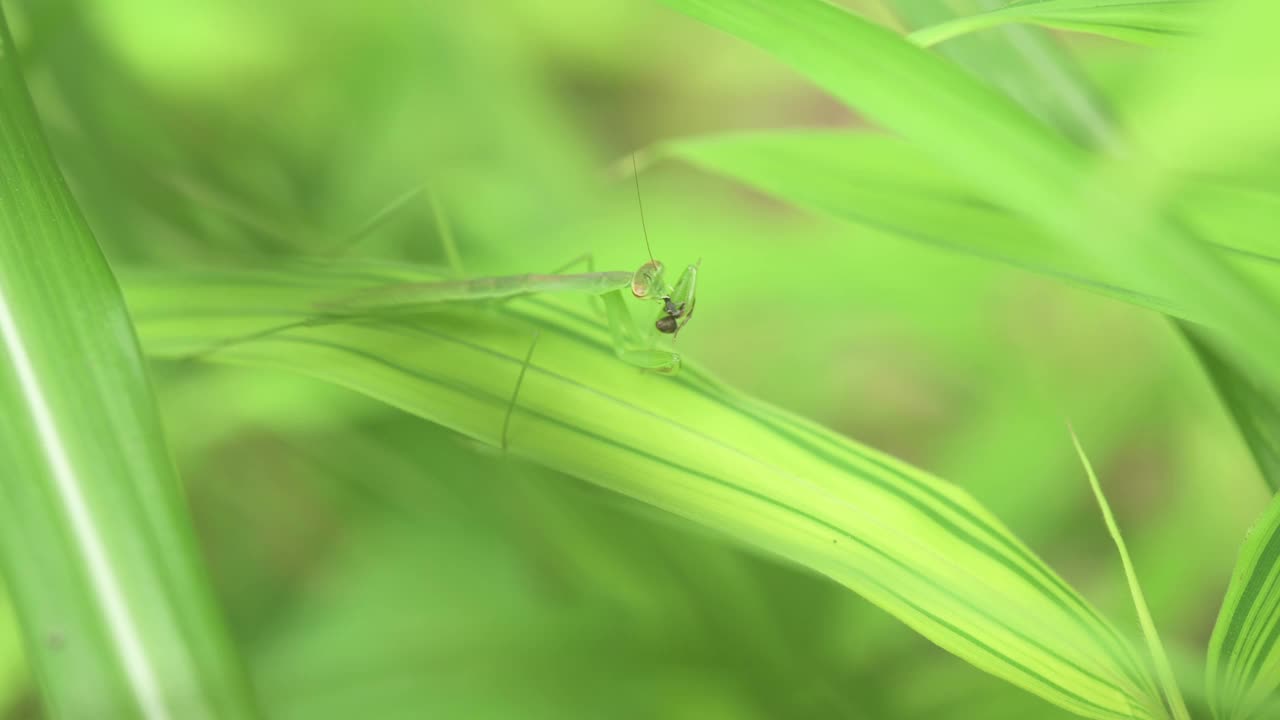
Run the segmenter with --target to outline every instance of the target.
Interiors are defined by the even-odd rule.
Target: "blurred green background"
[[[269,717],[618,718],[1057,718],[1066,714],[945,654],[838,585],[750,552],[626,499],[526,464],[337,387],[266,371],[163,363],[153,367],[167,425],[220,600]],[[761,52],[644,0],[342,3],[307,0],[4,0],[49,137],[107,256],[116,265],[252,267],[296,256],[329,256],[360,235],[348,255],[446,262],[430,207],[421,197],[362,232],[387,204],[425,182],[447,208],[469,274],[548,271],[587,251],[600,269],[629,270],[646,258],[633,188],[620,160],[657,140],[735,129],[860,126],[860,120]],[[1157,623],[1181,672],[1194,679],[1243,533],[1265,501],[1264,486],[1187,349],[1161,317],[1018,271],[807,213],[668,160],[641,175],[654,254],[673,265],[703,259],[698,317],[679,338],[679,349],[729,382],[966,487],[1128,633],[1138,632],[1122,573],[1064,428],[1070,417],[1089,448],[1127,537]],[[11,616],[0,616],[0,718],[39,718]],[[1142,50],[1096,38],[1062,37],[1102,86],[1120,94]],[[874,2],[850,4],[889,24],[895,18]]]

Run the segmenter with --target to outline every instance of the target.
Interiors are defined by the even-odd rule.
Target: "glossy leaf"
[[[0,460],[0,565],[22,629],[27,657],[50,717],[237,718],[254,714],[242,672],[213,604],[179,484],[159,422],[146,370],[117,285],[46,144],[20,72],[18,57],[0,15],[0,416]]]

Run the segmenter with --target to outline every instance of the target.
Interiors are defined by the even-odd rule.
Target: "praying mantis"
[[[307,325],[329,324],[390,315],[401,317],[429,311],[438,304],[500,301],[532,294],[578,293],[599,297],[603,302],[614,352],[621,361],[640,368],[668,375],[676,374],[682,365],[679,353],[658,348],[659,339],[667,335],[675,337],[691,318],[695,309],[697,277],[701,262],[687,266],[673,285],[667,283],[664,265],[653,257],[645,222],[635,158],[631,158],[645,242],[650,258],[634,272],[612,271],[571,274],[527,274],[429,282],[392,283],[354,290],[338,297],[319,300],[315,304],[317,315],[304,321],[225,341],[196,355],[201,357],[231,345],[258,339],[282,330]],[[650,324],[636,324],[628,309],[624,294],[627,290],[637,299],[655,302],[660,306],[656,319]]]
[[[604,304],[615,353],[620,360],[641,368],[671,375],[679,370],[681,362],[678,353],[656,348],[657,342],[662,335],[677,335],[691,317],[696,303],[696,282],[699,265],[688,265],[673,287],[667,284],[663,264],[651,259],[634,272],[613,271],[572,274],[528,274],[425,283],[399,283],[358,290],[347,295],[316,304],[327,319],[336,320],[349,316],[353,318],[371,315],[406,315],[428,311],[434,304],[501,300],[537,293],[582,293],[600,297]],[[662,305],[657,318],[649,328],[634,323],[622,293],[629,289],[635,298],[654,301]]]

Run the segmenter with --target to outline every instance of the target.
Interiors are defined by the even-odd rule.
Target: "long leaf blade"
[[[213,605],[138,347],[118,288],[45,143],[19,69],[18,57],[0,14],[0,416],[0,455],[6,467],[0,475],[0,565],[23,630],[27,657],[51,715],[70,718],[115,717],[175,718],[246,717],[254,713],[244,678]]]
[[[1280,491],[1280,409],[1267,393],[1226,359],[1222,355],[1205,336],[1205,331],[1188,323],[1178,323],[1179,330],[1197,357],[1216,390],[1220,399],[1241,433],[1258,467],[1262,478],[1272,492]]]
[[[1177,317],[1207,323],[1213,313],[1193,302],[1179,301],[1147,291],[1143,285],[1116,279],[1104,265],[1047,237],[1040,228],[997,203],[986,202],[927,153],[899,138],[873,133],[838,131],[769,131],[710,136],[664,142],[656,148],[660,155],[677,157],[791,203],[901,237],[1000,262],[1037,273],[1129,303]],[[1179,211],[1205,238],[1213,241],[1214,252],[1267,287],[1280,287],[1280,264],[1270,248],[1270,238],[1257,232],[1257,217],[1276,210],[1267,195],[1202,184],[1193,187]]]
[[[959,38],[939,48],[940,53],[1007,94],[1030,112],[1086,147],[1114,147],[1118,141],[1110,107],[1096,89],[1091,86],[1077,60],[1044,29],[1026,25],[1008,25],[995,32]],[[909,27],[922,28],[954,20],[960,16],[997,10],[1007,5],[1003,0],[957,0],[944,4],[926,0],[887,0]]]
[[[905,137],[968,183],[987,201],[1004,205],[1041,226],[1055,240],[1105,264],[1112,277],[1183,306],[1199,304],[1222,330],[1234,353],[1273,385],[1279,382],[1271,358],[1280,353],[1280,332],[1273,321],[1273,300],[1219,258],[1173,218],[1152,211],[1153,185],[1130,190],[1125,162],[1102,176],[1093,172],[1094,157],[1030,116],[1007,98],[905,39],[822,0],[664,0],[665,4],[767,50],[873,120]]]
[[[370,320],[350,325],[299,327],[215,353],[211,359],[293,370],[347,386],[498,447],[504,435],[510,451],[686,517],[829,576],[865,596],[950,652],[1087,718],[1162,718],[1156,685],[1130,647],[1085,602],[967,494],[926,474],[719,384],[692,366],[675,379],[640,374],[615,358],[602,327],[575,306],[528,298],[489,312],[450,307],[410,320]],[[161,356],[184,356],[235,336],[286,324],[310,312],[311,300],[347,283],[368,283],[370,270],[351,267],[281,277],[263,273],[133,274],[125,283],[147,350]],[[519,396],[508,422],[504,417],[522,373]],[[534,330],[539,336],[531,363],[525,363]]]
[[[1116,549],[1121,561],[1130,593],[1150,655],[1154,664],[1167,702],[1177,720],[1189,720],[1190,716],[1152,617],[1121,531],[1090,462],[1074,429],[1069,428],[1073,443]]]
[[[1280,496],[1275,496],[1248,536],[1242,548],[1210,641],[1205,685],[1216,720],[1244,720],[1261,717],[1260,710],[1274,700],[1274,694],[1280,686],[1280,647],[1276,635],[1280,622]]]
[[[1191,34],[1200,27],[1210,3],[1203,0],[1147,0],[1139,2],[1132,0],[1026,0],[996,10],[968,15],[930,26],[911,33],[910,38],[922,46],[928,47],[969,33],[1013,23],[1035,24],[1047,27],[1096,34],[1127,41],[1152,44],[1163,43]]]

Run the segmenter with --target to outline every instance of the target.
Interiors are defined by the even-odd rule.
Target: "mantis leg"
[[[516,405],[521,387],[540,334],[536,330],[523,362],[504,416],[500,440],[501,449],[505,452],[508,447],[508,431],[511,417]]]
[[[455,277],[464,277],[464,272],[461,259],[449,220],[435,193],[428,187],[426,193],[436,226],[437,232],[449,266]]]
[[[595,273],[594,253],[587,252],[580,255],[552,271],[551,274],[557,274],[564,273],[580,263],[584,264],[588,273]],[[591,303],[592,309],[598,316],[604,317],[606,312],[601,306],[592,301]]]
[[[646,333],[635,325],[620,291],[614,290],[602,296],[605,306],[615,352],[618,358],[632,365],[666,374],[675,374],[679,370],[681,363],[680,356],[673,352],[656,349],[653,345],[656,334]]]
[[[554,270],[549,274],[560,274],[572,268],[580,263],[585,264],[588,273],[595,273],[594,255],[589,251],[578,256]]]
[[[405,191],[393,199],[358,226],[350,234],[334,244],[324,254],[330,257],[336,257],[348,254],[353,249],[395,215],[405,208],[427,189],[425,185],[419,185]]]

